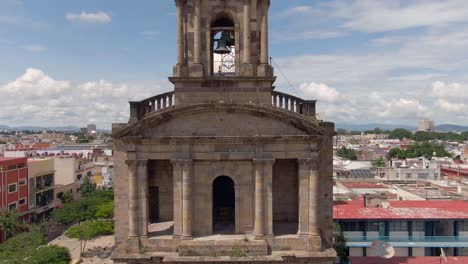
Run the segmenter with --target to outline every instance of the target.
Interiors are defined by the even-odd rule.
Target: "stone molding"
[[[297,159],[298,165],[299,165],[299,169],[304,168],[304,169],[313,170],[318,170],[318,163],[317,159],[307,158],[299,158],[301,159]]]
[[[193,164],[193,160],[189,159],[174,159],[172,160],[171,161],[171,162],[173,165],[178,167],[189,166]]]
[[[262,114],[266,116],[283,122],[287,122],[291,125],[307,133],[315,135],[333,135],[335,131],[330,131],[320,126],[320,123],[316,120],[307,118],[306,116],[279,108],[272,106],[264,106],[243,104],[217,103],[215,104],[200,104],[185,106],[167,108],[160,111],[153,112],[138,122],[130,124],[112,135],[114,138],[118,138],[131,135],[133,132],[137,132],[142,129],[153,126],[158,123],[163,122],[171,118],[175,118],[180,115],[194,114],[198,113],[218,111],[226,111],[243,113]]]
[[[269,166],[273,166],[273,164],[274,164],[276,160],[274,159],[254,159],[252,160],[254,165]]]

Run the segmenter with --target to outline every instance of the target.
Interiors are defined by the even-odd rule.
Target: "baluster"
[[[161,108],[161,98],[159,97],[156,98],[157,102],[157,110],[160,110]]]
[[[167,101],[166,103],[167,97],[165,96],[162,98],[163,102],[163,108],[166,108],[168,106],[166,105]]]
[[[288,110],[289,110],[290,104],[290,98],[289,97],[285,97],[285,109]]]
[[[153,98],[151,101],[151,107],[150,112],[154,112],[155,110],[155,102]]]
[[[173,101],[172,94],[168,96],[169,100],[169,105],[167,106],[172,106],[173,105]]]
[[[277,95],[276,94],[272,96],[272,102],[273,106],[277,106]]]
[[[281,94],[279,97],[279,107],[282,108],[283,108],[283,97]]]

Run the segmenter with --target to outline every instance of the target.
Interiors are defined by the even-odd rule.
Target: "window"
[[[379,231],[379,227],[381,227],[383,231],[384,226],[384,222],[381,222],[369,221],[367,225],[367,231]]]
[[[468,230],[468,221],[458,221],[458,230],[463,232],[467,232]]]
[[[434,179],[437,180],[438,180],[439,176],[439,173],[434,173]]]
[[[420,221],[414,221],[412,225],[412,230],[415,231],[425,231],[425,226],[424,222]]]
[[[9,165],[8,168],[8,170],[13,170],[17,168],[16,165]]]
[[[12,193],[17,191],[17,184],[15,183],[11,183],[13,184],[9,184],[8,187],[8,193]]]
[[[412,173],[406,173],[406,177],[407,179],[411,179],[412,177]]]
[[[26,198],[23,198],[19,200],[19,204],[20,206],[26,204]]]
[[[418,173],[418,178],[421,179],[425,179],[429,178],[429,173]]]
[[[25,163],[19,163],[18,166],[18,168],[24,168],[25,167]]]
[[[15,201],[14,203],[9,204],[9,210],[12,211],[17,209],[17,205]]]
[[[391,222],[390,223],[390,227],[389,225],[390,231],[408,231],[408,225],[407,221],[393,221]]]
[[[363,231],[364,229],[364,227],[363,222],[343,222],[341,225],[342,231]]]
[[[26,179],[19,179],[19,186],[23,186],[26,185]]]

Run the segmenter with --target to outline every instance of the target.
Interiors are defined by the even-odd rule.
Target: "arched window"
[[[233,20],[226,14],[219,14],[211,25],[212,43],[212,69],[213,75],[227,76],[236,74],[237,62],[236,54],[235,49],[236,44],[235,35],[235,28]]]

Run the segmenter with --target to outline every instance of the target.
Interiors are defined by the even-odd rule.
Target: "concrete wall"
[[[154,160],[148,163],[148,175],[149,187],[155,186],[159,187],[159,219],[161,222],[174,220],[173,219],[173,168],[171,162],[168,160]],[[152,211],[151,207],[149,210]]]
[[[273,221],[292,222],[297,222],[298,218],[298,189],[297,166],[297,160],[277,160],[274,165],[273,172]]]
[[[75,158],[55,158],[54,161],[54,167],[56,171],[56,179],[55,184],[58,185],[67,185],[75,182],[75,178],[76,160]]]

